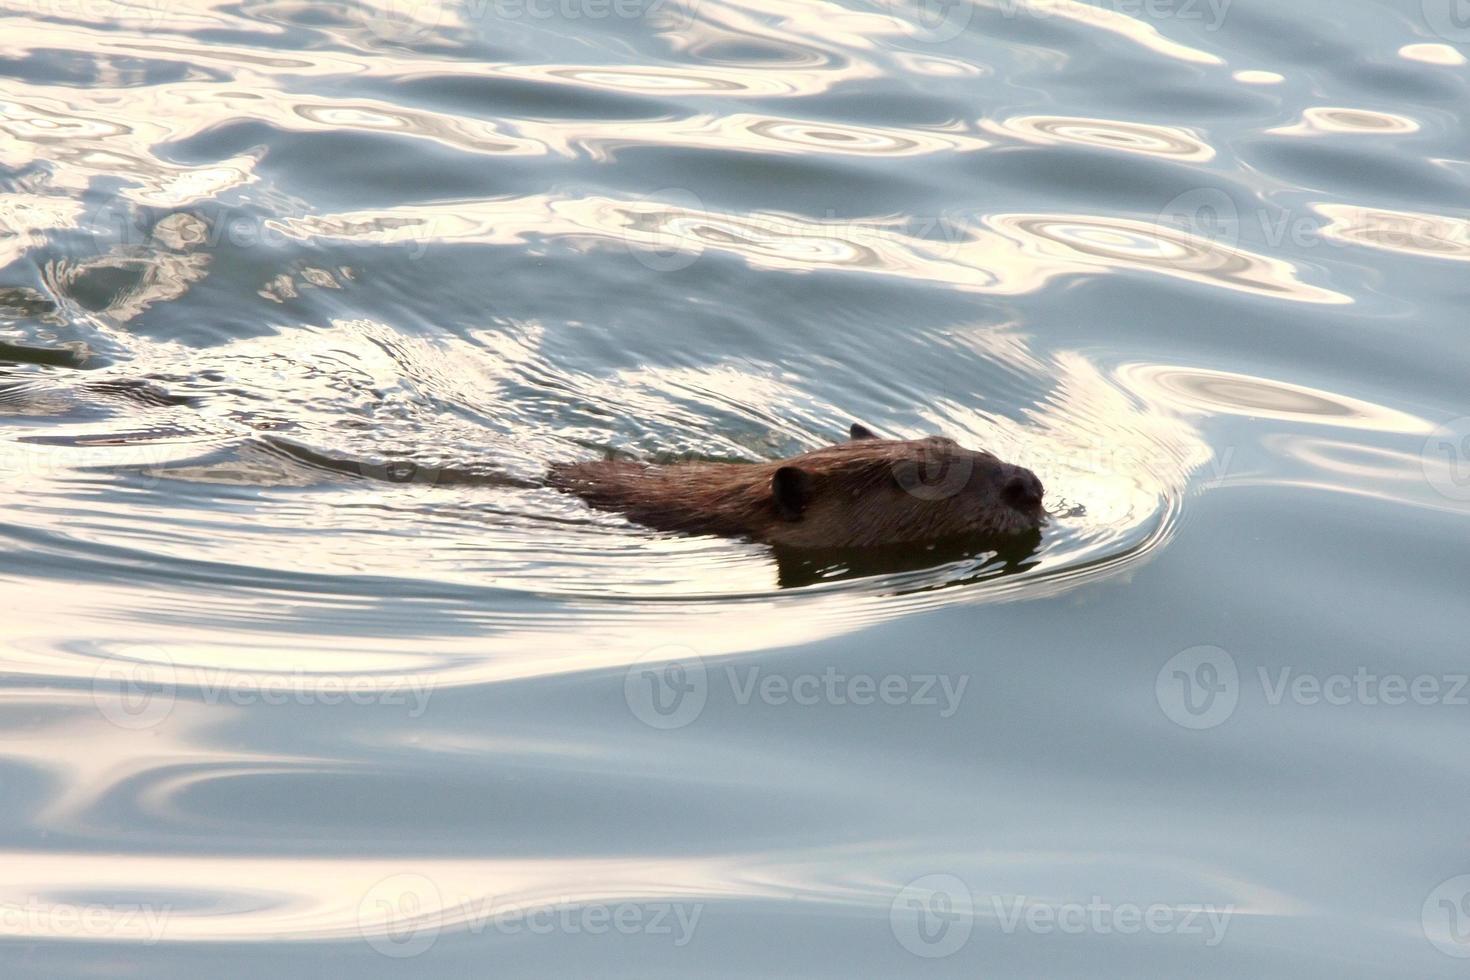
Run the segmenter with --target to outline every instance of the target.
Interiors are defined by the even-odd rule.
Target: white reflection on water
[[[1305,465],[1309,472],[1305,475],[1262,478],[1253,482],[1360,497],[1394,505],[1464,515],[1470,512],[1464,500],[1431,491],[1434,486],[1456,486],[1460,477],[1458,460],[1427,455],[1421,447],[1411,451],[1342,440],[1289,434],[1275,434],[1262,438],[1265,448],[1283,458]]]
[[[0,899],[20,909],[38,901],[84,901],[87,895],[125,896],[156,911],[156,928],[118,929],[112,939],[143,942],[368,940],[393,938],[386,948],[420,937],[426,949],[442,933],[495,931],[492,919],[536,909],[650,901],[710,903],[732,900],[781,902],[800,894],[811,911],[847,908],[883,918],[906,874],[898,869],[886,880],[853,881],[840,869],[861,856],[835,847],[824,851],[739,853],[682,858],[643,855],[614,859],[553,860],[410,857],[332,858],[280,857],[116,856],[101,864],[90,854],[55,852],[48,862],[25,852],[2,855],[12,870]],[[1264,886],[1197,869],[1152,868],[1150,874],[1198,889],[1205,880],[1238,915],[1301,915],[1301,903]],[[992,862],[1007,880],[1018,881],[1021,869],[1041,870],[1066,861],[1094,864],[1104,855],[1023,852],[992,854],[983,870]],[[33,922],[55,926],[38,933],[21,930],[10,920],[8,934],[72,940],[89,938],[38,916]],[[956,910],[995,917],[994,906]],[[686,908],[685,926],[697,928],[694,908]]]
[[[1044,145],[1078,145],[1195,162],[1207,162],[1215,157],[1215,150],[1195,134],[1185,128],[1106,119],[1054,116],[1017,116],[1001,121],[985,120],[982,125],[990,132]]]
[[[580,149],[599,161],[614,160],[614,151],[621,147],[671,146],[761,154],[911,157],[934,153],[984,149],[991,144],[966,132],[945,132],[940,130],[857,125],[740,113],[718,116],[696,116],[675,120],[616,122],[579,121],[571,122],[522,122],[519,131],[568,156]]]
[[[1371,431],[1416,435],[1428,434],[1434,427],[1424,419],[1348,396],[1295,384],[1224,371],[1137,363],[1120,368],[1120,378],[1135,392],[1146,393],[1152,402],[1163,403],[1188,414],[1228,414]]]
[[[1285,76],[1277,72],[1257,69],[1248,69],[1233,72],[1232,77],[1243,84],[1256,85],[1276,85],[1285,81]]]
[[[1439,43],[1416,43],[1405,45],[1399,49],[1399,55],[1408,60],[1428,64],[1447,66],[1459,66],[1467,63],[1466,57],[1452,45]]]
[[[1031,16],[1041,20],[1053,16],[1120,36],[1143,47],[1156,54],[1194,64],[1223,65],[1223,59],[1212,53],[1170,39],[1152,25],[1113,6],[1101,6],[1074,0],[979,0],[984,4],[1007,12],[1018,11],[1024,16]]]
[[[1470,262],[1470,220],[1420,212],[1402,211],[1345,204],[1319,203],[1313,208],[1331,221],[1322,231],[1323,236],[1332,241],[1426,258]]]
[[[326,239],[378,243],[460,242],[502,245],[562,237],[661,253],[682,253],[681,269],[707,250],[737,255],[756,268],[794,272],[849,271],[905,278],[994,294],[1020,294],[1038,290],[1057,277],[1082,273],[1124,270],[1146,271],[1199,284],[1305,303],[1342,304],[1352,302],[1345,294],[1299,281],[1292,263],[1148,222],[1072,214],[997,214],[940,239],[919,237],[891,227],[899,221],[837,221],[774,213],[733,214],[710,211],[685,202],[534,196],[292,218],[273,223],[282,233],[305,240]]]
[[[1419,123],[1405,116],[1376,110],[1333,107],[1309,107],[1302,112],[1302,121],[1291,126],[1281,127],[1267,131],[1276,135],[1301,136],[1312,136],[1334,134],[1364,134],[1401,135],[1419,132]]]

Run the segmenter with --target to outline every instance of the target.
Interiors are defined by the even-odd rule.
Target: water
[[[0,32],[0,542],[6,615],[0,777],[0,951],[6,976],[520,976],[1451,977],[1470,953],[1465,600],[1470,503],[1465,274],[1470,257],[1469,28],[1451,2],[1152,3],[691,0],[308,3],[8,2]],[[838,439],[855,419],[889,435],[946,434],[1037,470],[1056,516],[1022,554],[938,554],[901,564],[781,558],[752,543],[654,534],[547,490],[503,486],[556,460],[599,455],[772,459]]]

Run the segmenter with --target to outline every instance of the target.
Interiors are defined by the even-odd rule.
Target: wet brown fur
[[[762,463],[688,462],[662,465],[623,461],[591,461],[552,465],[547,483],[601,509],[620,512],[633,521],[660,530],[742,537],[791,548],[843,548],[931,542],[963,536],[1005,534],[1035,530],[1044,520],[1041,483],[1029,471],[939,437],[919,440],[882,440],[855,425],[854,440],[813,450],[785,460]]]

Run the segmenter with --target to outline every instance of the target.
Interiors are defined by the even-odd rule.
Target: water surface
[[[0,586],[3,590],[0,943],[6,976],[900,976],[1458,977],[1470,952],[1464,617],[1470,487],[1466,262],[1470,262],[1469,29],[1450,0],[1357,3],[806,0],[432,0],[55,3],[0,7]],[[854,420],[892,437],[941,433],[1035,469],[1054,515],[1038,543],[884,563],[837,555],[795,560],[747,542],[657,534],[532,484],[557,459],[774,459],[840,439]]]

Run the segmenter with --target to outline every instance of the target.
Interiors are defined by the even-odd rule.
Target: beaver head
[[[929,543],[960,538],[1036,531],[1045,519],[1042,484],[1030,470],[1004,462],[988,452],[969,450],[942,436],[915,440],[882,440],[861,425],[854,425],[848,442],[806,452],[786,460],[757,464],[695,462],[660,465],[606,461],[553,466],[549,482],[597,507],[621,512],[632,520],[659,529],[742,536],[785,548],[846,548]]]
[[[778,520],[770,525],[761,539],[787,547],[832,547],[927,543],[963,537],[1008,534],[1038,529],[1044,519],[1042,483],[1031,471],[1002,461],[988,452],[969,450],[942,436],[911,440],[880,440],[863,426],[853,425],[851,441],[802,454],[776,466],[771,474],[770,495]]]

